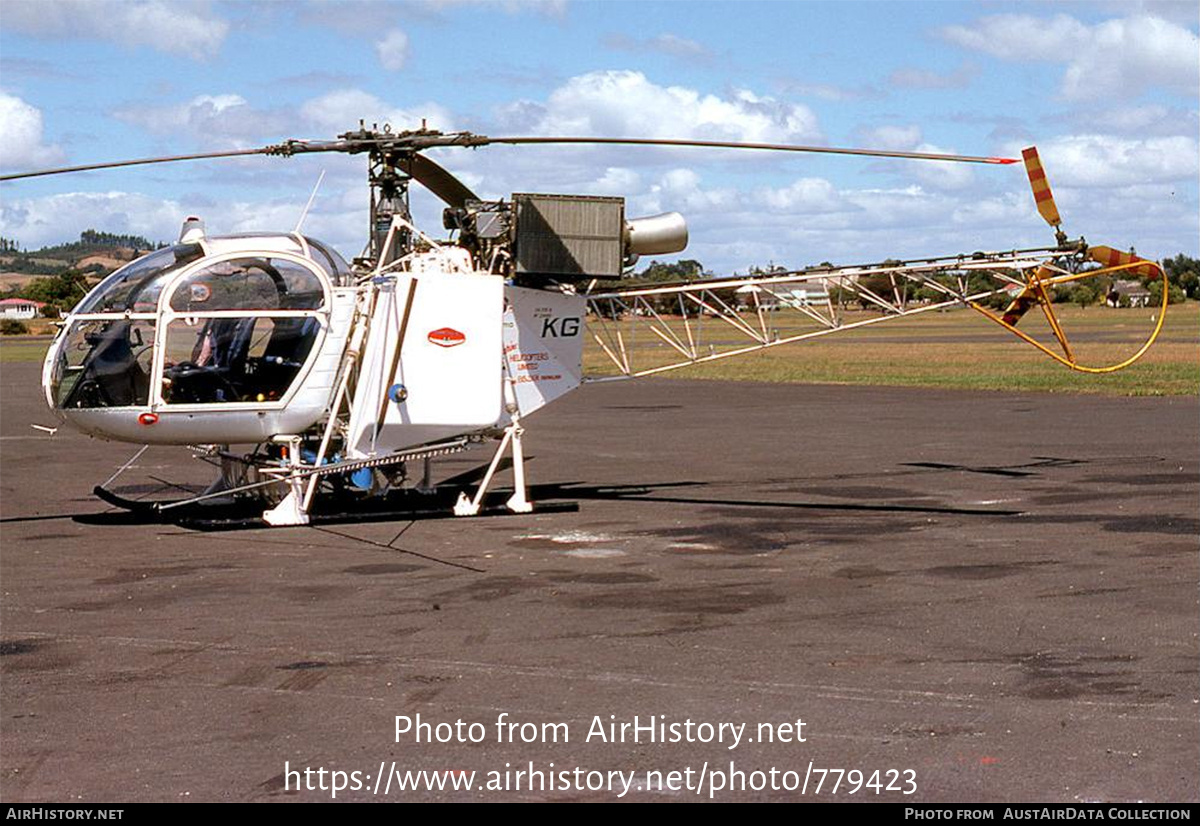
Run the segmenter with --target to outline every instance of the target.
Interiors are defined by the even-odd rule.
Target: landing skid
[[[349,522],[418,520],[471,516],[487,516],[578,511],[577,502],[556,502],[534,506],[527,497],[520,423],[515,421],[507,427],[494,456],[485,471],[481,467],[444,481],[440,486],[429,487],[430,470],[427,465],[421,483],[416,489],[395,490],[381,497],[364,499],[351,495],[322,495],[307,509],[301,507],[301,481],[325,474],[393,463],[399,459],[426,459],[464,449],[468,443],[466,439],[380,459],[341,463],[314,468],[292,467],[290,473],[236,488],[219,490],[212,488],[199,495],[181,499],[150,501],[129,499],[98,485],[93,491],[98,498],[127,512],[119,521],[126,522],[131,518],[204,530],[221,530],[330,524]],[[279,504],[264,513],[258,500],[237,498],[237,494],[280,482],[292,488]],[[511,493],[488,491],[497,473],[512,468],[514,487]],[[289,454],[299,455],[299,448],[294,444]],[[467,491],[478,482],[473,498]],[[106,514],[88,519],[103,522]]]
[[[93,488],[93,493],[96,497],[109,504],[135,514],[144,514],[151,515],[160,513],[162,507],[166,505],[177,505],[185,503],[188,499],[170,500],[160,500],[150,501],[129,499],[106,489],[102,486],[98,485]]]
[[[527,494],[522,437],[525,432],[514,409],[509,423],[473,497],[465,489],[474,479],[472,474],[461,475],[436,487],[430,487],[431,472],[430,461],[435,457],[460,452],[478,440],[478,436],[465,436],[445,442],[374,458],[309,465],[302,463],[302,439],[296,436],[276,437],[276,441],[286,442],[287,465],[259,469],[260,474],[269,478],[233,487],[224,487],[219,480],[204,492],[184,499],[151,501],[131,500],[97,485],[93,492],[104,501],[134,514],[150,516],[166,522],[243,527],[255,523],[279,527],[307,525],[321,518],[345,521],[359,517],[386,519],[475,516],[496,511],[488,490],[498,471],[512,467],[514,489],[502,506],[510,513],[530,514],[535,509]],[[314,502],[318,478],[417,460],[424,461],[424,474],[416,490],[393,491],[379,500],[324,495]],[[288,493],[271,509],[242,514],[254,500],[246,494],[270,486],[284,487]],[[210,518],[198,515],[224,507],[237,512],[233,517]],[[413,497],[399,509],[383,504],[400,496]],[[449,491],[454,497],[445,502],[440,494]]]
[[[125,525],[132,519],[144,523],[173,524],[192,529],[207,531],[255,529],[273,527],[262,519],[261,505],[252,502],[221,504],[212,502],[184,505],[185,500],[149,502],[129,499],[97,486],[95,493],[102,500],[123,510],[120,514],[98,514],[77,519],[90,523],[118,522]],[[453,508],[457,499],[465,493],[462,486],[440,486],[427,493],[410,490],[398,491],[375,500],[322,499],[320,510],[309,512],[307,525],[315,526],[359,522],[404,521],[456,518]],[[475,517],[516,516],[506,502],[512,493],[498,491],[483,499]],[[578,512],[578,502],[537,503],[531,511],[536,514]]]
[[[414,503],[412,507],[395,507],[365,511],[350,511],[338,513],[309,513],[306,525],[317,526],[350,523],[401,521],[418,521],[459,518],[456,514],[443,503],[434,508],[428,504],[428,496],[421,496],[424,506]],[[233,517],[219,518],[188,517],[176,518],[171,521],[182,527],[205,531],[255,529],[271,527],[258,514],[240,518]],[[513,511],[499,495],[495,501],[484,503],[473,516],[479,517],[499,517],[521,515]],[[537,514],[575,512],[579,510],[578,502],[540,503],[529,512]]]

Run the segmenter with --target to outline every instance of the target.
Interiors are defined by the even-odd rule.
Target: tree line
[[[50,274],[26,269],[14,269],[14,265],[18,266],[26,262],[35,267],[43,266],[27,260],[34,258],[73,256],[79,256],[111,249],[125,248],[139,252],[150,251],[165,246],[163,242],[154,243],[140,235],[111,233],[89,229],[80,233],[78,241],[54,245],[31,251],[23,247],[15,239],[0,237],[0,254],[11,254],[18,257],[4,266],[10,271],[29,272],[36,274]]]
[[[1138,282],[1149,291],[1151,306],[1161,302],[1163,285],[1161,279],[1123,278],[1117,275],[1065,284],[1055,288],[1051,299],[1059,303],[1074,303],[1084,307],[1108,300],[1118,301],[1115,290],[1117,280]],[[642,270],[623,280],[622,286],[651,285],[708,278],[715,275],[695,259],[686,259],[671,263],[653,261]],[[1186,298],[1200,299],[1200,260],[1181,253],[1161,262],[1167,278],[1169,303],[1180,303]],[[902,304],[915,303],[943,298],[943,294],[938,290],[901,279],[894,280],[885,273],[860,276],[857,283],[874,293]],[[864,310],[874,305],[851,290],[830,285],[827,292],[833,302],[843,306],[849,303],[859,303]],[[993,280],[976,273],[968,278],[968,292],[983,292],[995,286]],[[753,266],[747,271],[751,276],[790,271],[785,267],[771,263],[765,267]],[[1005,304],[1011,299],[1003,294],[989,299],[997,307]],[[943,275],[947,286],[957,287],[957,280]],[[811,269],[833,268],[830,262],[822,262]],[[883,261],[881,266],[899,265],[899,261]],[[665,301],[660,311],[671,312]]]

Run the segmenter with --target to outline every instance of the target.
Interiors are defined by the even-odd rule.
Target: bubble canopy
[[[99,285],[73,310],[73,314],[144,312],[155,312],[164,285],[181,269],[203,257],[204,252],[200,244],[179,244],[159,250],[134,261],[114,272]]]
[[[348,280],[349,268],[336,252],[316,241],[297,235],[250,235],[213,238],[165,247],[134,261],[110,275],[79,303],[48,357],[46,375],[47,402],[62,411],[100,408],[217,405],[281,406],[314,356],[326,328],[332,287]]]

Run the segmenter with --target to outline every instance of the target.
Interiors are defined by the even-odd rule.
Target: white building
[[[45,304],[41,302],[26,299],[14,298],[0,300],[0,318],[25,320],[36,318],[40,310]]]
[[[1122,298],[1126,298],[1130,307],[1148,307],[1152,296],[1149,290],[1138,281],[1126,280],[1116,280],[1112,286],[1110,291],[1106,297],[1106,304],[1111,307],[1119,307]]]
[[[803,306],[824,305],[828,302],[829,296],[823,283],[810,282],[799,284],[790,284],[774,286],[768,289],[755,285],[747,285],[735,290],[741,304],[753,307],[753,294],[758,293],[759,306],[765,309],[775,308],[780,306],[794,308]]]

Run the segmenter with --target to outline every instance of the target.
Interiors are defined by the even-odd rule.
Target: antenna
[[[325,176],[325,170],[322,170],[305,207],[300,216],[294,231],[295,234],[299,234],[303,223],[314,201],[320,186]]]

